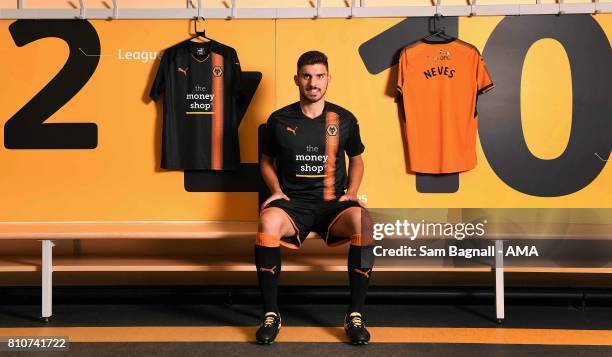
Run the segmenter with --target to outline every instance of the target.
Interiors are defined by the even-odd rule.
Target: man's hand
[[[366,207],[365,203],[358,199],[357,195],[355,194],[351,194],[347,193],[340,197],[338,201],[340,202],[345,201],[355,201],[359,203],[363,208],[367,208]]]
[[[287,196],[282,192],[276,192],[278,193],[273,193],[267,200],[263,202],[260,208],[260,210],[262,210],[271,202],[278,199],[284,199],[288,201],[290,200],[288,196]]]

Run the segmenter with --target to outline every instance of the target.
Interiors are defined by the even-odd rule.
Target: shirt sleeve
[[[270,157],[276,157],[278,153],[278,144],[275,133],[276,119],[271,115],[267,122],[265,127],[262,148],[262,153]]]
[[[405,82],[404,76],[405,72],[405,67],[407,63],[406,54],[405,56],[406,51],[402,50],[399,58],[398,65],[397,86],[397,92],[401,94],[402,94],[403,87]]]
[[[242,87],[242,73],[239,59],[236,51],[234,49],[232,52],[231,64],[232,66],[232,91],[234,95],[238,96],[243,94]]]
[[[478,94],[486,93],[487,92],[494,88],[494,84],[487,69],[486,65],[482,56],[478,53],[477,57],[476,76],[477,86],[478,90]]]
[[[346,145],[346,152],[349,157],[353,157],[359,155],[365,151],[365,147],[361,140],[360,133],[359,125],[357,119],[353,117],[353,123]]]
[[[155,79],[151,87],[149,95],[152,100],[156,101],[161,93],[165,91],[166,81],[166,74],[167,70],[166,70],[168,59],[167,61],[167,56],[166,52],[164,52],[161,59]]]

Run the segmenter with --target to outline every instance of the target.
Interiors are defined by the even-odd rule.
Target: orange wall
[[[158,62],[120,61],[118,51],[159,51],[189,37],[190,24],[184,20],[120,20],[92,22],[100,38],[103,55],[93,76],[80,92],[46,122],[95,122],[98,126],[99,146],[94,150],[8,150],[0,144],[0,221],[93,220],[255,220],[257,213],[257,193],[197,193],[184,191],[183,173],[159,170],[161,125],[158,106],[146,98]],[[404,156],[396,105],[392,97],[395,68],[374,75],[367,72],[357,51],[362,43],[397,23],[402,19],[331,19],[327,20],[206,20],[207,34],[237,49],[243,70],[262,72],[263,79],[240,128],[242,162],[257,162],[257,128],[273,110],[297,99],[297,91],[292,81],[296,58],[304,51],[317,48],[329,54],[332,79],[327,99],[350,109],[359,119],[365,146],[366,173],[360,193],[367,196],[369,206],[379,208],[422,207],[612,207],[612,170],[608,164],[590,185],[573,194],[551,198],[528,196],[509,187],[496,176],[478,145],[478,167],[460,176],[460,190],[453,194],[421,194],[416,191],[414,176],[405,172]],[[523,127],[530,150],[545,159],[560,156],[569,135],[572,108],[566,104],[572,89],[566,57],[556,42],[543,40],[532,49],[523,68]],[[22,47],[15,46],[8,29],[12,21],[0,21],[0,127],[46,84],[62,67],[68,54],[67,46],[60,39],[46,38]],[[459,19],[459,37],[482,49],[500,17]],[[611,39],[612,15],[597,15],[596,19]],[[542,87],[542,70],[558,73],[546,87]],[[0,143],[5,132],[0,129]]]

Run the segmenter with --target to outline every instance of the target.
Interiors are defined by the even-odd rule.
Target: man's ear
[[[294,78],[294,82],[296,86],[299,86],[297,73],[295,76],[294,74],[293,80]]]

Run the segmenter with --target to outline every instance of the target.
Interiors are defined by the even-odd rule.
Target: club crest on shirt
[[[339,130],[337,125],[335,124],[329,124],[327,127],[326,132],[328,136],[335,136],[337,135]]]
[[[213,66],[212,72],[215,77],[219,77],[223,75],[223,67],[221,66],[215,66],[214,68]]]

